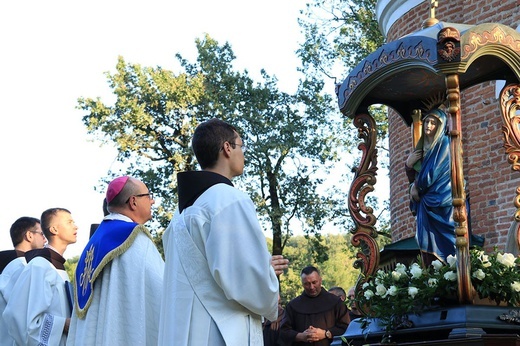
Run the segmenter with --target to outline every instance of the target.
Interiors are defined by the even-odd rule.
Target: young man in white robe
[[[125,176],[114,179],[107,188],[106,197],[110,214],[105,217],[90,239],[79,259],[75,277],[75,304],[67,344],[72,345],[110,346],[115,345],[157,345],[158,327],[164,262],[152,239],[151,234],[143,224],[152,218],[151,208],[154,203],[153,196],[144,183],[132,177]]]
[[[182,172],[178,174],[179,209],[165,232],[163,239],[166,260],[165,265],[164,292],[161,307],[159,345],[193,345],[230,346],[263,345],[262,318],[277,320],[279,285],[277,277],[287,266],[288,261],[281,256],[271,257],[267,249],[266,241],[257,218],[255,206],[248,195],[234,188],[231,179],[243,173],[245,145],[234,127],[218,119],[213,119],[199,125],[195,131],[191,146],[203,171]]]
[[[24,256],[27,251],[43,248],[46,242],[46,239],[41,229],[40,219],[25,216],[19,218],[11,225],[10,234],[14,249],[0,252],[0,345],[11,345],[15,342],[10,336],[7,329],[7,325],[2,316],[10,296],[13,292],[13,288],[21,272],[24,268],[27,262]]]
[[[7,324],[9,333],[17,345],[65,345],[70,319],[72,303],[69,278],[64,266],[65,260],[63,255],[68,245],[75,243],[77,239],[77,227],[70,212],[63,208],[52,208],[43,212],[41,218],[41,227],[48,241],[45,248],[26,252],[25,257],[28,263],[20,274],[13,288],[13,292],[7,303],[3,316]]]

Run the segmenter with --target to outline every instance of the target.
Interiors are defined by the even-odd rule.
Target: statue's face
[[[433,116],[428,116],[423,120],[423,124],[424,134],[431,139],[435,136],[439,123],[439,121]]]

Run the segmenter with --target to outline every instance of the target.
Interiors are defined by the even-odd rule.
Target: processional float
[[[446,110],[448,116],[451,160],[451,181],[454,213],[457,263],[458,295],[459,303],[472,305],[475,294],[470,278],[468,222],[464,184],[462,135],[464,130],[461,125],[461,119],[466,115],[461,111],[460,96],[461,90],[489,81],[500,80],[505,82],[500,94],[500,104],[503,121],[503,139],[508,162],[515,171],[520,170],[520,43],[520,33],[509,27],[496,23],[473,25],[443,22],[436,20],[433,12],[430,19],[425,24],[422,30],[385,44],[358,64],[336,89],[340,111],[345,116],[350,118],[357,129],[360,142],[361,159],[355,170],[348,197],[349,209],[355,226],[352,232],[352,244],[359,249],[354,267],[360,269],[360,279],[357,285],[359,290],[364,279],[376,273],[379,267],[380,251],[377,241],[376,217],[373,209],[368,203],[367,196],[374,191],[378,166],[377,135],[376,121],[368,110],[373,105],[385,105],[395,111],[411,130],[415,142],[419,135],[421,109],[436,95],[445,95],[448,104]],[[513,193],[512,203],[516,206],[515,220],[520,222],[520,186]]]

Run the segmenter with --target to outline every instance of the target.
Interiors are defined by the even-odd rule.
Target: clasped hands
[[[297,341],[304,342],[314,342],[322,340],[326,338],[326,334],[325,336],[326,331],[320,328],[316,328],[312,326],[309,326],[305,331],[298,334],[297,337]]]

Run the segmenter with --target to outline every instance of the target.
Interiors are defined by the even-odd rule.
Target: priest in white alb
[[[10,234],[14,249],[0,252],[0,346],[13,345],[14,341],[8,333],[7,325],[2,316],[10,296],[13,292],[13,288],[20,274],[24,268],[27,262],[24,256],[27,251],[43,248],[46,242],[46,239],[41,229],[40,219],[25,216],[19,218],[11,225]]]
[[[245,145],[234,127],[218,119],[213,119],[199,125],[195,130],[192,146],[202,170],[178,173],[179,209],[167,229],[163,238],[166,261],[160,326],[159,345],[192,346],[196,345],[229,346],[263,345],[262,319],[277,320],[279,285],[276,274],[280,274],[289,262],[281,256],[272,259],[267,249],[266,239],[260,227],[253,202],[247,195],[234,187],[230,179],[243,173]]]

